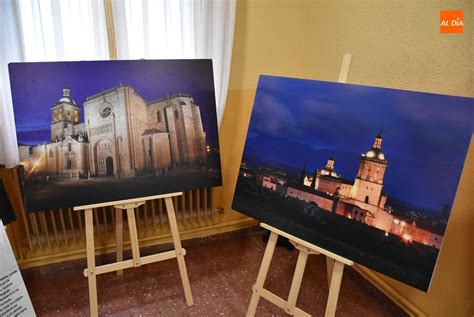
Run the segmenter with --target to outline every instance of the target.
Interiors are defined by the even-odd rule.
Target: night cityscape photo
[[[451,210],[470,141],[474,130],[473,99],[467,98],[337,83],[268,76],[260,76],[234,197],[233,208],[261,221],[424,291],[428,290]]]
[[[78,206],[222,185],[221,177],[218,134],[212,64],[212,60],[131,60],[125,61],[57,62],[31,63],[11,63],[9,68],[20,161],[24,168],[24,189],[27,211],[41,211]]]

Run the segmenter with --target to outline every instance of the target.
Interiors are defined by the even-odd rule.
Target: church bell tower
[[[64,139],[67,136],[75,134],[74,125],[78,124],[80,119],[80,109],[70,95],[70,90],[67,88],[63,88],[63,95],[51,108],[52,115],[51,128],[51,141],[54,142]]]
[[[382,136],[380,132],[375,138],[373,146],[367,152],[362,154],[361,157],[357,174],[351,193],[351,197],[359,201],[372,205],[378,206],[381,202],[382,189],[384,176],[388,161],[386,159],[384,154],[381,149],[382,143]]]

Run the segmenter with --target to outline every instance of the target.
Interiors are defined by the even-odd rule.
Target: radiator
[[[28,213],[25,221],[27,240],[22,245],[23,262],[27,266],[59,261],[63,258],[77,258],[85,255],[84,211],[74,211],[70,208],[65,209]],[[213,207],[212,188],[187,191],[181,196],[173,197],[174,206],[180,232],[206,227],[215,223],[216,213]],[[150,200],[135,210],[139,241],[149,244],[162,239],[170,234],[167,214],[163,200]],[[115,214],[113,206],[93,209],[95,242],[98,253],[110,251],[115,248]],[[127,241],[128,233],[127,222],[124,220],[124,241]]]

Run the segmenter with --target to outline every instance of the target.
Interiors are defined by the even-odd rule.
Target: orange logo
[[[444,11],[440,11],[440,32],[443,33],[463,33],[463,11],[461,10],[452,10],[454,11],[442,10]]]

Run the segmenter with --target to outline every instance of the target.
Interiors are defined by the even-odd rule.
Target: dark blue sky
[[[19,143],[36,144],[50,140],[51,106],[61,98],[63,87],[71,88],[71,96],[82,110],[85,98],[122,83],[132,86],[145,101],[149,101],[177,93],[188,93],[193,95],[195,102],[200,108],[204,129],[207,135],[207,142],[212,145],[218,145],[216,111],[212,67],[211,60],[140,60],[138,61],[111,61],[77,62],[33,63],[13,63],[9,65],[16,128]]]
[[[447,202],[451,207],[471,137],[474,130],[474,106],[472,98],[458,97],[345,84],[277,77],[261,76],[259,82],[250,124],[248,138],[259,136],[277,137],[304,144],[316,150],[327,149],[336,153],[355,153],[357,157],[371,148],[375,137],[383,125],[383,140],[382,149],[388,161],[388,166],[384,181],[384,189],[389,195],[423,207],[438,210]],[[341,155],[335,161],[336,171],[345,178],[353,180],[357,171],[358,160],[354,162],[344,162],[350,157]],[[325,161],[320,160],[313,163],[308,169],[325,167]],[[265,153],[253,153],[261,158],[277,162],[280,158],[266,157]],[[285,155],[285,162],[279,162],[292,166],[294,159],[291,155]]]

